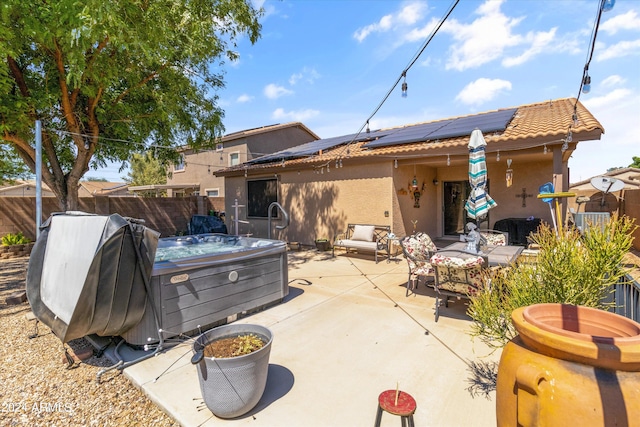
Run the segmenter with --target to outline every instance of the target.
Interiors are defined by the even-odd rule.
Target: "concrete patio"
[[[225,420],[215,417],[203,403],[195,367],[190,363],[191,344],[181,344],[152,358],[126,368],[124,374],[166,412],[184,426],[250,425],[255,426],[370,426],[374,424],[378,396],[383,390],[399,388],[411,394],[418,403],[414,418],[416,426],[495,426],[495,393],[474,395],[468,390],[473,375],[468,362],[490,363],[499,361],[500,351],[493,352],[469,335],[470,319],[465,313],[466,307],[463,301],[457,301],[442,309],[438,323],[434,322],[434,293],[422,284],[414,294],[405,296],[408,267],[405,260],[374,263],[370,256],[346,255],[341,251],[334,259],[329,252],[303,251],[289,253],[290,293],[284,303],[236,321],[240,323],[256,323],[270,328],[274,335],[266,391],[256,408],[240,418]],[[400,426],[398,417],[384,413],[382,419],[382,426]]]

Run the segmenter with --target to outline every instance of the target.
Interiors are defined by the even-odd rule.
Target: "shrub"
[[[30,240],[23,235],[22,232],[19,232],[14,234],[10,233],[2,237],[2,245],[9,246],[23,244],[30,243]]]
[[[636,227],[633,220],[625,216],[621,218],[614,217],[603,227],[591,227],[582,235],[576,229],[563,230],[557,235],[552,228],[544,223],[532,237],[532,241],[541,247],[536,263],[514,265],[491,277],[491,286],[471,299],[468,313],[473,319],[472,334],[494,348],[501,347],[517,334],[511,322],[511,313],[515,308],[541,303],[562,303],[599,308],[603,309],[607,308],[606,297],[613,289],[612,285],[624,279],[626,270],[621,261],[632,245],[632,234]]]

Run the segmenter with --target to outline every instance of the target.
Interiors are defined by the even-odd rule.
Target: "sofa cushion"
[[[355,225],[354,228],[353,235],[351,236],[351,240],[362,241],[367,241],[369,242],[373,241],[374,232],[375,230],[375,226]]]

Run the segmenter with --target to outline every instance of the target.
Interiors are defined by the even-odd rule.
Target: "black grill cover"
[[[151,276],[159,234],[132,220],[126,219],[116,214],[107,216],[90,214],[82,212],[66,212],[52,215],[43,225],[30,257],[27,276],[27,297],[35,316],[52,330],[61,341],[65,342],[91,334],[106,336],[120,335],[139,323],[144,313],[148,295],[145,284]]]

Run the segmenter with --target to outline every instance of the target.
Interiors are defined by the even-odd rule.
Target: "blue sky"
[[[239,61],[223,65],[226,87],[218,92],[219,104],[225,111],[225,133],[277,123],[300,121],[323,138],[358,132],[411,61],[453,2],[441,0],[416,1],[365,0],[254,0],[254,4],[264,7],[262,36],[254,46],[246,38],[238,42]],[[407,73],[408,97],[402,98],[399,84],[370,122],[371,129],[415,123],[568,97],[577,97],[600,0],[462,0]],[[581,142],[569,163],[572,183],[604,172],[611,167],[630,165],[633,155],[640,156],[640,0],[617,0],[614,9],[603,14],[589,71],[592,90],[579,98],[604,126],[605,133],[600,141]],[[114,167],[112,175],[107,169],[90,173],[113,180],[122,175]]]

